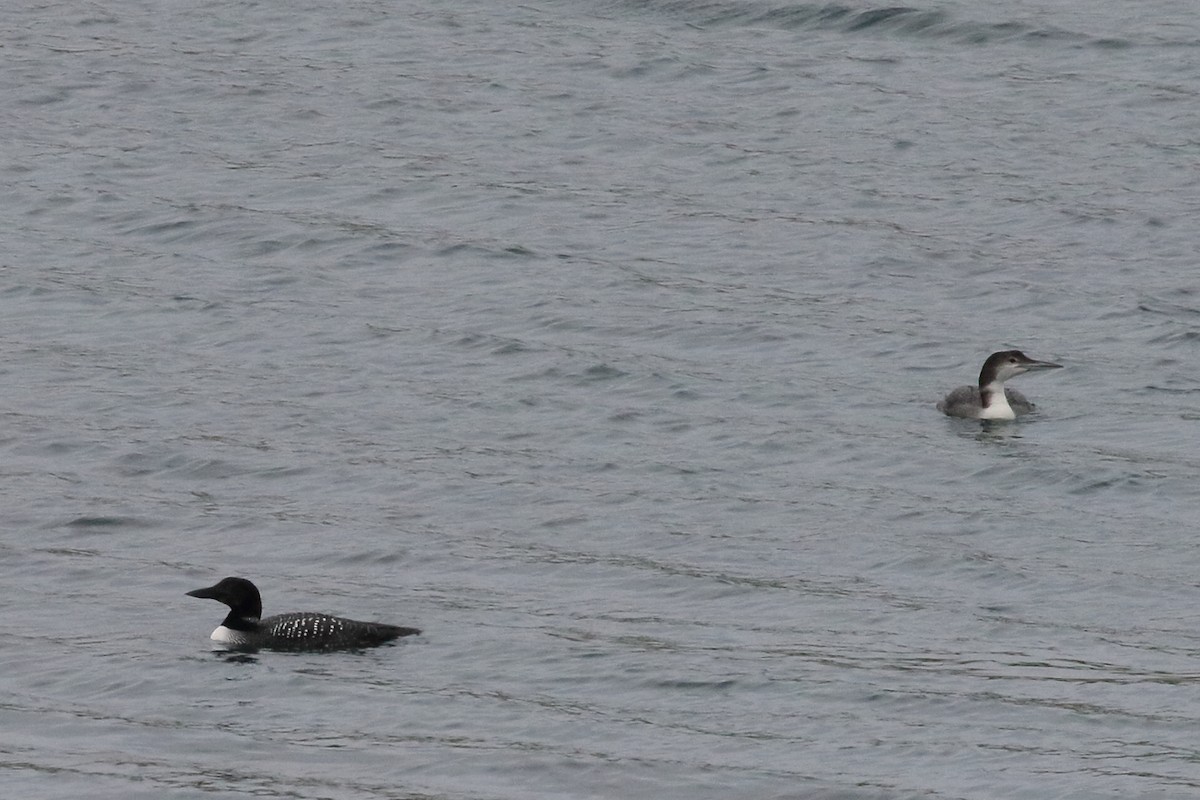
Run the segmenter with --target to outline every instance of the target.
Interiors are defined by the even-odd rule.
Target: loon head
[[[981,389],[992,384],[1002,384],[1009,379],[1027,372],[1046,369],[1061,368],[1061,364],[1031,359],[1018,350],[1008,350],[994,353],[985,361],[979,376],[979,385]]]
[[[199,598],[216,600],[230,607],[230,612],[224,624],[228,627],[243,629],[257,623],[261,617],[262,611],[261,597],[259,591],[253,583],[243,578],[227,577],[213,586],[186,592],[187,595]]]

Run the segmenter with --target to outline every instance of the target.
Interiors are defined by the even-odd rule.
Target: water
[[[1192,798],[1200,785],[1197,545],[1200,297],[1195,283],[1200,27],[1190,3],[953,3],[919,6],[713,2],[363,3],[9,6],[5,13],[0,317],[4,383],[0,784],[11,797],[564,798]],[[183,595],[231,573],[257,581],[269,613],[311,609],[423,627],[423,637],[363,654],[228,656],[209,649],[221,607]],[[1013,382],[1043,408],[1037,419],[991,428],[938,415],[932,404],[1003,346],[1067,366]]]

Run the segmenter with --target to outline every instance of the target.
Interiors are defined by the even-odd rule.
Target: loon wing
[[[955,389],[945,396],[943,400],[938,402],[936,406],[938,410],[948,415],[953,416],[972,418],[977,418],[982,408],[982,403],[978,386],[964,385]]]
[[[1006,387],[1005,390],[1006,399],[1016,415],[1028,413],[1035,409],[1035,405],[1024,396],[1021,392]]]

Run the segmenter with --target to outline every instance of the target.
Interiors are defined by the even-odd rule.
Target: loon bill
[[[1010,420],[1034,410],[1035,406],[1018,391],[1005,388],[1004,382],[1011,378],[1031,371],[1061,368],[1061,364],[1031,359],[1018,350],[994,352],[984,363],[980,373],[977,386],[962,386],[947,394],[945,398],[937,404],[937,408],[948,416],[986,420]]]
[[[217,600],[231,608],[221,625],[213,631],[210,639],[232,647],[252,649],[313,650],[357,649],[376,646],[404,636],[419,634],[419,629],[372,622],[364,622],[317,613],[293,612],[261,619],[262,608],[260,592],[253,583],[243,578],[227,577],[213,586],[186,592],[188,596]]]

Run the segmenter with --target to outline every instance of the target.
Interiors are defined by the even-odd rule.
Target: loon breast
[[[246,644],[247,636],[247,632],[220,625],[213,632],[210,637],[212,641],[231,646],[240,646]]]
[[[972,419],[989,419],[982,403],[981,392],[977,386],[964,385],[951,392],[941,401],[936,404],[938,410],[949,416]],[[1004,396],[1012,415],[1004,414],[992,418],[1009,419],[1032,412],[1035,407],[1020,391],[1005,387]]]

